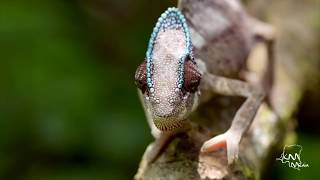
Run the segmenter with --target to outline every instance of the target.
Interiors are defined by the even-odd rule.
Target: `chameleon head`
[[[201,77],[196,64],[192,55],[192,47],[190,35],[185,19],[181,13],[175,8],[170,8],[161,15],[152,34],[150,39],[145,61],[137,68],[135,76],[136,84],[143,94],[146,107],[151,114],[155,125],[160,131],[171,131],[181,127],[189,114],[194,104]]]

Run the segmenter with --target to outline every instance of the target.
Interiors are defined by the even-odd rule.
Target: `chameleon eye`
[[[184,73],[184,85],[183,87],[185,91],[192,93],[196,92],[200,83],[201,77],[201,75],[198,70],[197,66],[194,61],[193,61],[189,59],[187,60],[186,61],[184,67],[185,72]]]
[[[143,63],[139,65],[135,73],[135,82],[136,86],[142,91],[143,94],[147,89],[147,83],[146,66],[146,61],[143,62]]]

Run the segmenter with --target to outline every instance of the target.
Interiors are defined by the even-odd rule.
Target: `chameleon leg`
[[[144,154],[140,163],[139,168],[137,174],[133,178],[137,180],[142,178],[141,177],[145,171],[148,166],[154,161],[156,160],[156,159],[164,148],[169,142],[171,138],[174,134],[170,133],[161,133],[155,140],[152,144],[149,144]]]
[[[201,152],[212,152],[218,149],[223,148],[227,148],[228,163],[231,164],[234,160],[238,158],[239,145],[243,135],[248,129],[251,123],[254,118],[257,111],[265,96],[262,90],[246,82],[213,75],[211,74],[203,74],[203,88],[210,91],[220,94],[232,96],[239,96],[246,97],[247,99],[237,112],[232,123],[230,128],[224,133],[210,139],[204,143],[201,149]]]
[[[250,19],[252,25],[254,42],[257,43],[264,43],[267,51],[267,63],[266,67],[263,72],[261,78],[258,78],[257,74],[246,70],[242,70],[240,76],[248,82],[256,84],[262,86],[263,89],[266,93],[266,100],[267,104],[271,109],[275,111],[275,109],[273,105],[271,96],[274,79],[274,73],[275,67],[274,69],[275,62],[274,51],[274,47],[276,34],[274,28],[270,25],[253,18]]]
[[[274,52],[274,47],[276,34],[274,28],[270,25],[260,21],[256,19],[251,19],[253,25],[253,29],[254,37],[257,42],[262,42],[266,44],[267,52],[267,60],[268,60],[266,68],[264,72],[261,81],[260,85],[261,84],[263,89],[266,93],[266,96],[267,104],[274,110],[273,104],[271,100],[271,90],[273,85],[274,77],[274,65],[275,61]]]
[[[135,180],[141,179],[141,177],[145,171],[148,166],[158,157],[163,149],[169,142],[172,136],[174,136],[174,133],[166,133],[162,132],[158,129],[156,127],[153,122],[151,114],[147,108],[146,107],[143,100],[143,96],[140,91],[138,93],[141,101],[144,107],[146,118],[151,130],[151,133],[155,140],[153,143],[149,144],[144,153],[141,161],[139,167],[138,171],[134,177]]]

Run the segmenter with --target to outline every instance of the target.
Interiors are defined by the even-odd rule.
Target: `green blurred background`
[[[143,60],[148,39],[154,23],[158,16],[169,6],[175,6],[176,1],[153,1],[143,0],[135,1],[123,0],[119,1],[97,0],[64,1],[60,0],[31,0],[27,1],[1,0],[0,7],[0,179],[131,179],[136,171],[141,156],[146,146],[152,139],[138,98],[133,80],[134,71],[138,64]],[[285,167],[276,162],[270,177],[278,179],[294,179],[314,176],[320,161],[318,153],[320,149],[319,134],[318,128],[310,127],[306,125],[299,129],[300,136],[299,141],[304,147],[303,157],[311,167],[298,172]],[[298,111],[296,115],[303,117],[310,115],[310,119],[319,119],[319,114]]]

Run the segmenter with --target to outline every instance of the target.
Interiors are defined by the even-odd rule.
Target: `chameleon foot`
[[[204,143],[202,146],[201,151],[203,153],[207,153],[214,152],[221,149],[226,149],[227,151],[227,155],[228,163],[229,165],[233,163],[234,161],[238,159],[239,149],[240,140],[239,136],[237,136],[229,130],[229,131],[212,138]]]

